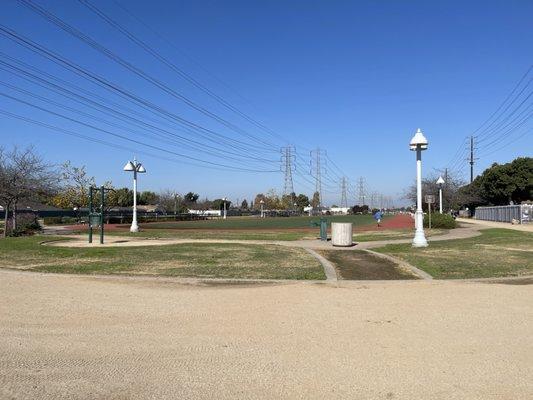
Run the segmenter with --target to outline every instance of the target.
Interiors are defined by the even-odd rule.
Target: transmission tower
[[[347,184],[346,179],[344,176],[341,181],[341,207],[346,208],[348,207],[347,196]]]
[[[361,206],[365,205],[365,199],[366,195],[365,188],[365,181],[363,177],[360,177],[358,181],[358,187],[359,205]]]
[[[281,148],[281,169],[284,174],[284,186],[283,195],[290,195],[294,192],[294,188],[292,174],[294,166],[295,167],[294,163],[295,151],[293,147],[289,146]]]
[[[323,200],[322,189],[322,175],[325,171],[326,152],[318,148],[310,152],[311,158],[311,174],[315,179],[315,192],[317,192],[319,196],[319,208],[321,208]]]

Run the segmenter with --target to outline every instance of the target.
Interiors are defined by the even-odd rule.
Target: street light
[[[260,200],[261,214],[261,218],[264,218],[264,203],[265,203],[263,199]]]
[[[223,200],[223,218],[224,220],[227,219],[227,211],[226,204],[227,198],[225,197],[221,200]]]
[[[308,204],[309,212],[309,217],[313,216],[312,215],[312,208],[311,204]]]
[[[439,177],[436,183],[438,185],[439,189],[439,208],[441,215],[443,212],[443,208],[442,191],[442,187],[445,182],[441,175]]]
[[[410,142],[410,151],[416,151],[417,169],[417,209],[415,215],[415,225],[416,229],[414,238],[412,244],[413,247],[427,247],[428,243],[425,237],[423,226],[422,194],[422,189],[421,178],[422,174],[421,157],[421,151],[428,149],[428,142],[419,128]]]
[[[124,166],[123,170],[129,172],[133,172],[133,215],[132,224],[130,228],[130,232],[138,232],[139,230],[137,219],[137,173],[146,173],[144,166],[134,158],[134,160],[129,162]]]

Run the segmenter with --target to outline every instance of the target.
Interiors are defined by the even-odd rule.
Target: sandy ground
[[[334,285],[307,282],[254,285],[221,285],[203,286],[168,280],[148,280],[113,277],[102,278],[30,273],[0,270],[0,399],[404,399],[533,399],[533,285],[509,285],[463,282],[344,282]]]

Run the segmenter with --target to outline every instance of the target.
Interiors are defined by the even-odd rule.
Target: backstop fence
[[[493,206],[485,207],[477,207],[475,210],[474,219],[501,222],[506,222],[510,223],[514,220],[521,224],[528,223],[533,223],[533,205],[522,204],[524,205]]]

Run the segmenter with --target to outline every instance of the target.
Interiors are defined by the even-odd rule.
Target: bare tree
[[[53,186],[57,183],[57,174],[53,171],[52,167],[44,162],[40,156],[35,153],[32,147],[21,150],[15,146],[12,150],[8,151],[0,147],[0,204],[4,207],[5,215],[4,237],[7,236],[9,228],[9,214],[12,209],[12,222],[11,227],[14,231],[17,227],[17,207],[19,202],[37,197],[39,193],[49,190]]]
[[[453,209],[457,210],[464,204],[465,200],[464,196],[459,189],[467,183],[464,180],[451,174],[448,174],[447,180],[443,185],[442,189],[443,197],[443,208],[447,211]],[[436,182],[439,176],[440,175],[434,173],[422,180],[422,194],[432,194],[438,197],[439,192],[439,188]],[[406,191],[403,198],[410,200],[414,205],[416,202],[416,182],[413,183]],[[423,204],[424,208],[427,205]]]

